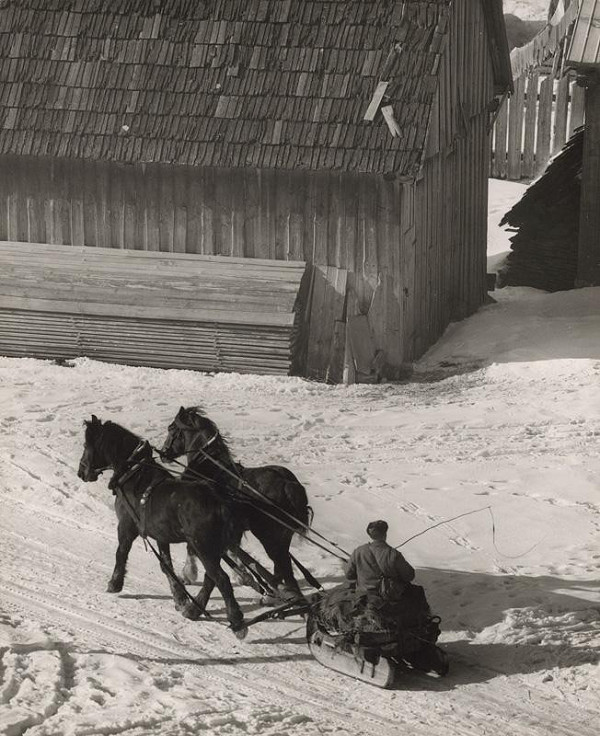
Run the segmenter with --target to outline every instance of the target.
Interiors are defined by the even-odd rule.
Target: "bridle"
[[[81,459],[80,464],[84,469],[88,473],[93,473],[99,476],[106,470],[110,469],[112,466],[108,465],[97,468],[92,468],[89,463]]]
[[[200,437],[195,437],[190,446],[185,449],[186,454],[194,453],[197,455],[202,456],[197,465],[204,463],[210,456],[206,450],[221,436],[219,430],[216,428],[214,435],[204,442],[204,444],[200,447],[193,447],[199,441]],[[194,427],[183,423],[180,419],[176,418],[174,422],[175,427],[180,431],[185,430],[191,431],[195,429]]]
[[[127,480],[132,477],[143,464],[145,460],[141,459],[132,466],[130,464],[135,460],[136,456],[143,448],[146,444],[146,440],[140,439],[137,445],[123,464],[123,470],[118,478],[115,474],[108,485],[113,489]],[[105,470],[113,469],[113,465],[109,464],[95,468],[90,465],[87,461],[82,459],[80,465],[85,469],[86,473],[93,473],[99,477]]]

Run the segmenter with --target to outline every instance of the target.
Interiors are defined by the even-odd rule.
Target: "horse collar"
[[[136,457],[142,449],[146,446],[146,442],[143,440],[140,441],[133,451],[124,463],[123,468],[120,474],[115,473],[109,483],[109,488],[115,493],[116,489],[121,488],[123,484],[132,478],[144,464],[144,457],[131,465],[130,464]]]

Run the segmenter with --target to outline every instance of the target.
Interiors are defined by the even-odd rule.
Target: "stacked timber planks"
[[[515,228],[516,232],[511,238],[511,252],[500,276],[500,285],[528,286],[552,292],[574,288],[577,269],[582,160],[583,152],[583,129],[579,129],[570,140],[559,155],[555,157],[542,176],[527,189],[522,198],[503,218],[500,224]]]
[[[305,268],[304,262],[241,258],[0,241],[0,355],[45,358],[67,358],[86,356],[111,362],[168,368],[276,374],[289,374],[293,358],[292,344],[297,342],[297,298]]]

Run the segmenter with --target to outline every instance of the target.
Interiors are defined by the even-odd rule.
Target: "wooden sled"
[[[392,660],[385,657],[375,648],[368,648],[348,642],[341,636],[333,636],[319,629],[310,618],[307,624],[307,636],[308,646],[311,653],[319,663],[342,674],[350,676],[381,688],[389,688],[393,683],[396,672],[396,665]]]
[[[448,658],[444,651],[431,642],[424,641],[409,632],[397,642],[391,641],[383,633],[383,639],[377,642],[377,634],[370,636],[371,640],[366,643],[361,642],[359,637],[353,638],[342,633],[332,634],[323,629],[309,613],[307,620],[307,640],[310,652],[319,663],[342,674],[350,676],[381,688],[391,687],[398,672],[408,672],[412,670],[440,677],[446,675],[449,669]]]

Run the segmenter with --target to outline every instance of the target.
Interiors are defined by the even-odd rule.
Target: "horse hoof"
[[[282,599],[276,596],[267,594],[262,596],[259,601],[261,605],[269,607],[274,607],[282,603]]]
[[[248,628],[244,625],[243,624],[242,628],[234,629],[234,633],[237,639],[241,640],[245,639],[248,633]]]
[[[249,575],[242,572],[234,572],[233,576],[238,585],[242,586],[251,587],[254,583],[254,579]]]
[[[196,621],[200,618],[203,612],[203,609],[197,605],[192,603],[186,603],[182,608],[182,613],[185,618]]]
[[[115,583],[111,580],[108,584],[106,590],[109,593],[117,593],[121,592],[123,587],[123,583],[119,584]]]

